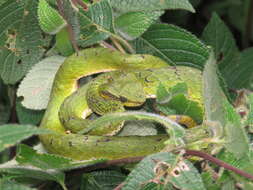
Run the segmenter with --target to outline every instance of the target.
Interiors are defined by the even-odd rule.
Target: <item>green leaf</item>
[[[7,1],[9,0],[1,0],[0,2],[0,6],[6,2]]]
[[[126,176],[123,174],[117,171],[111,170],[105,170],[103,171],[97,171],[85,174],[81,177],[83,178],[82,181],[80,190],[112,190],[124,180]]]
[[[42,33],[40,29],[36,15],[37,7],[37,1],[31,0],[20,0],[18,4],[15,0],[10,0],[0,6],[0,45],[5,47],[1,48],[0,53],[0,74],[5,84],[13,84],[22,78],[31,67],[33,65],[39,61],[42,56],[44,51],[43,46],[48,43],[48,38],[43,38]]]
[[[204,96],[205,114],[208,121],[218,122],[222,128],[221,131],[217,131],[219,137],[225,136],[225,146],[229,152],[233,153],[239,158],[245,156],[249,151],[249,143],[245,131],[240,122],[240,117],[236,112],[231,104],[229,103],[220,86],[218,77],[217,76],[217,70],[216,61],[212,53],[205,66],[203,75],[204,85],[203,83],[204,91]]]
[[[209,190],[220,190],[220,184],[215,183],[215,179],[213,178],[212,173],[207,171],[208,172],[202,172],[201,175],[203,182],[204,183],[206,188]]]
[[[250,152],[250,154],[245,156],[241,158],[235,158],[237,157],[233,154],[229,152],[225,151],[222,152],[218,154],[218,158],[231,165],[242,170],[243,171],[248,173],[252,175],[253,173],[253,161],[252,152]],[[246,184],[252,187],[252,181],[248,180],[248,179],[241,176],[232,172],[229,172],[229,173],[234,180],[241,183],[242,184]]]
[[[216,62],[214,55],[210,55],[210,57],[205,66],[203,74],[204,88],[203,94],[205,102],[204,101],[206,119],[212,121],[219,121],[222,126],[224,127],[226,123],[225,114],[224,116],[225,110],[223,106],[223,102],[227,100],[220,86],[216,71],[217,67],[215,66]]]
[[[194,8],[192,6],[189,2],[188,0],[162,0],[164,1],[156,0],[137,0],[139,1],[133,0],[115,0],[111,1],[111,3],[112,7],[118,12],[123,13],[135,11],[152,11],[156,10],[173,9],[182,9],[187,10],[191,12],[195,12]]]
[[[39,168],[45,170],[53,169],[60,170],[69,170],[71,169],[85,167],[89,165],[97,163],[98,163],[106,161],[102,159],[98,159],[91,161],[73,161],[72,159],[52,154],[41,153],[37,153],[35,150],[28,146],[23,144],[22,144],[18,146],[17,157],[16,155],[16,160],[19,164],[26,165],[31,165],[37,168]]]
[[[21,184],[11,180],[5,179],[1,179],[0,177],[0,189],[3,190],[36,190],[35,188],[31,188],[27,186]]]
[[[171,100],[171,95],[167,90],[165,86],[161,83],[160,83],[157,89],[156,94],[157,95],[156,99],[157,103],[165,103],[169,102],[170,98]]]
[[[78,15],[78,11],[75,9],[73,3],[72,5],[72,1],[66,0],[62,0],[62,10],[64,17],[65,18],[69,26],[64,28],[59,32],[56,35],[56,47],[59,52],[64,56],[68,56],[74,53],[74,49],[73,49],[72,45],[76,45],[79,38],[80,32],[80,27]],[[70,31],[67,29],[71,27],[71,31]]]
[[[236,190],[237,189],[236,186],[235,182],[233,180],[229,180],[225,182],[222,186],[222,190]]]
[[[67,0],[63,0],[62,2],[64,18],[66,19],[68,24],[72,27],[73,35],[74,39],[77,40],[79,36],[80,30],[80,26],[78,16],[78,12],[75,7],[72,3],[71,1]]]
[[[6,85],[4,85],[2,80],[0,78],[0,93],[1,91],[0,96],[0,124],[4,124],[4,123],[8,122],[8,121],[10,117],[11,111],[11,107],[9,98],[8,93],[8,89]]]
[[[38,9],[38,13],[37,11],[40,26],[43,31],[50,34],[55,34],[59,32],[60,30],[66,26],[66,22],[59,13],[58,11],[53,8],[48,4],[46,0],[39,0]]]
[[[233,107],[228,101],[224,101],[224,104],[223,104],[225,111],[226,125],[224,126],[226,138],[226,143],[225,145],[228,150],[233,153],[239,158],[243,157],[244,156],[248,153],[250,145],[249,144],[249,140],[248,140],[246,132],[242,125],[240,121],[241,118],[240,117],[237,113]]]
[[[20,85],[17,92],[17,96],[23,96],[24,100],[22,102],[23,106],[24,106],[29,109],[39,110],[44,109],[46,108],[48,103],[51,90],[55,74],[62,63],[64,62],[65,58],[60,56],[52,56],[47,58],[46,58],[41,61],[34,66],[29,72],[23,80]]]
[[[213,12],[216,11],[222,18],[226,18],[230,25],[234,26],[234,27],[242,33],[241,38],[242,36],[242,43],[246,43],[245,42],[243,38],[247,37],[246,38],[247,41],[249,36],[252,40],[252,33],[253,35],[252,31],[251,34],[245,34],[249,31],[246,30],[248,29],[247,24],[250,10],[251,12],[250,6],[251,0],[245,0],[241,1],[233,0],[225,0],[223,1],[219,1],[212,3],[209,7],[208,5],[209,12]],[[248,37],[245,35],[249,35]]]
[[[249,111],[246,122],[245,122],[244,126],[249,126],[251,132],[253,129],[252,130],[253,126],[253,95],[252,93],[247,96],[247,101],[249,102],[247,102],[249,107]]]
[[[188,88],[186,83],[182,82],[180,83],[179,83],[169,89],[169,91],[173,96],[176,95],[180,94],[187,95],[188,93]]]
[[[0,151],[2,151],[6,148],[10,147],[27,138],[33,135],[38,134],[45,134],[49,132],[43,129],[40,129],[36,127],[28,125],[9,124],[5,124],[0,126]]]
[[[155,179],[159,181],[166,181],[174,186],[179,189],[190,190],[205,190],[202,180],[198,172],[190,162],[186,160],[183,160],[171,153],[167,153],[163,152],[163,153],[154,154],[147,157],[142,160],[128,176],[122,189],[123,190],[137,190],[141,189],[144,185],[149,183],[151,180]],[[161,175],[164,171],[166,175]]]
[[[245,27],[247,23],[248,11],[250,11],[250,0],[236,1],[235,1],[231,3],[231,0],[227,0],[227,7],[224,7],[227,12],[226,15],[227,13],[228,18],[230,23],[240,31],[245,34]]]
[[[240,69],[240,55],[234,39],[232,35],[232,34],[228,28],[219,17],[218,15],[214,13],[211,19],[205,29],[202,35],[202,39],[209,45],[213,47],[215,54],[216,59],[218,62],[219,69],[221,72],[228,86],[233,88],[238,86],[235,86],[234,81],[238,74]]]
[[[0,46],[3,46],[8,36],[8,29],[12,27],[14,27],[19,24],[20,20],[22,19],[23,11],[23,6],[24,6],[23,2],[18,3],[17,4],[15,0],[9,0],[5,3],[1,4],[0,9]]]
[[[90,6],[88,11],[81,10],[79,11],[80,29],[80,35],[79,44],[83,47],[85,47],[96,43],[105,39],[114,31],[113,28],[112,19],[113,21],[112,9],[108,0],[101,0],[101,1],[94,3]]]
[[[154,23],[164,12],[162,11],[152,11],[148,12],[130,12],[120,15],[122,16],[117,17],[115,21],[115,25],[117,33],[118,33],[126,39],[131,40],[132,40],[138,37],[146,31],[150,25]]]
[[[182,139],[180,139],[184,136],[185,132],[184,128],[179,125],[175,122],[167,118],[168,117],[161,116],[157,114],[143,112],[137,111],[128,111],[126,112],[112,113],[106,114],[97,119],[90,123],[87,129],[81,130],[79,133],[81,134],[89,132],[89,131],[94,129],[100,127],[109,122],[113,122],[135,120],[147,120],[155,122],[157,122],[163,125],[167,132],[170,136],[170,140],[176,145],[178,145],[182,143]]]
[[[185,115],[189,116],[198,123],[202,123],[203,117],[203,110],[199,105],[199,103],[188,99],[186,97],[188,93],[188,88],[186,84],[184,83],[178,83],[178,84],[169,89],[169,91],[166,90],[165,87],[159,86],[157,90],[157,101],[158,99],[157,105],[157,109],[167,115],[173,115],[177,114],[181,115]]]
[[[22,73],[22,69],[25,64],[17,64],[21,62],[20,61],[13,51],[7,49],[4,49],[0,50],[0,61],[1,59],[0,68],[1,78],[2,78],[5,84],[13,84],[20,80],[25,73]],[[18,72],[19,71],[21,72]]]
[[[44,114],[44,111],[38,110],[34,110],[28,109],[22,106],[21,102],[22,101],[18,100],[16,102],[16,109],[18,120],[20,124],[27,124],[38,125],[41,120]]]
[[[230,76],[231,84],[232,82],[233,86],[239,89],[244,88],[246,88],[250,90],[253,90],[253,63],[252,65],[253,57],[253,48],[249,48],[242,51],[241,54],[240,64],[237,66],[236,71],[233,71],[233,76]]]
[[[143,120],[144,121],[129,121],[125,123],[123,128],[117,136],[130,136],[135,135],[142,136],[153,135],[157,135],[157,130],[155,124],[151,122]]]
[[[30,178],[42,180],[49,180],[58,182],[62,187],[64,190],[68,190],[67,189],[64,183],[65,178],[65,174],[63,172],[56,170],[50,169],[52,170],[43,170],[35,167],[29,166],[19,166],[15,160],[12,160],[10,161],[0,165],[0,173],[5,174],[11,175],[13,179],[14,178],[19,178],[23,179],[26,178]]]
[[[161,24],[154,24],[140,37],[136,39],[133,43],[135,49],[137,53],[145,53],[154,55],[159,57],[163,59],[169,63],[173,62],[177,65],[183,65],[194,66],[202,69],[208,57],[208,52],[207,48],[200,40],[190,33],[185,30],[173,25]]]
[[[142,185],[142,186],[141,190],[165,190],[165,189],[164,185],[160,184],[156,184],[154,181],[153,183],[149,183]],[[168,184],[166,187],[166,190],[175,190],[172,185]]]
[[[199,105],[199,103],[191,100],[187,99],[185,95],[181,94],[179,94],[174,96],[173,96],[169,102],[165,104],[157,104],[159,105],[159,109],[163,110],[167,110],[170,109],[175,111],[175,114],[184,115],[190,116],[190,117],[198,123],[202,123],[203,117],[203,110]],[[171,115],[173,113],[172,111]]]
[[[16,161],[20,164],[28,164],[34,166],[38,168],[45,169],[58,169],[63,168],[67,165],[69,165],[72,160],[68,158],[62,157],[56,155],[50,154],[39,154],[33,149],[26,145],[22,144],[21,143],[18,147],[17,155],[16,157]]]
[[[160,83],[157,89],[156,95],[157,93],[157,99],[156,101],[160,104],[165,104],[169,102],[173,96],[181,94],[182,95],[187,95],[188,91],[188,87],[187,87],[186,83],[179,83],[167,90],[163,84],[161,83]]]
[[[69,32],[68,34],[67,28],[62,29],[60,32],[59,31],[56,35],[56,42],[55,47],[60,54],[64,56],[69,56],[74,53],[74,48],[73,50],[72,44],[69,37]]]

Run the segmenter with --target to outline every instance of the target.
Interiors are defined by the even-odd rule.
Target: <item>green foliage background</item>
[[[222,141],[222,146],[213,147],[212,152],[218,158],[253,175],[252,139],[253,87],[253,18],[253,1],[247,0],[224,0],[220,1],[192,0],[112,0],[82,1],[88,4],[88,11],[79,6],[75,7],[69,0],[62,0],[64,20],[63,25],[67,23],[72,29],[72,33],[65,27],[53,34],[48,34],[39,21],[38,10],[39,0],[0,0],[0,159],[0,189],[17,189],[21,190],[42,189],[78,189],[82,190],[91,189],[113,189],[123,183],[122,189],[129,190],[140,189],[144,190],[163,189],[208,189],[212,190],[225,189],[237,189],[238,184],[247,190],[253,188],[253,182],[235,173],[220,170],[217,174],[214,165],[207,164],[209,168],[205,170],[198,161],[184,160],[184,164],[189,167],[189,171],[180,173],[178,178],[169,173],[169,177],[153,171],[159,166],[153,160],[158,161],[171,169],[179,168],[179,156],[171,153],[159,153],[148,157],[135,166],[121,167],[115,166],[93,171],[84,171],[89,165],[105,162],[102,160],[96,160],[89,162],[77,162],[67,158],[45,153],[37,137],[31,136],[50,132],[37,128],[46,108],[55,73],[66,57],[74,53],[77,47],[80,49],[99,46],[113,47],[120,50],[119,46],[128,53],[143,53],[155,55],[161,58],[171,65],[185,65],[203,70],[205,118],[206,123],[217,130],[218,141]],[[44,0],[53,10],[59,11],[55,0]],[[127,134],[134,134],[131,124]],[[164,92],[161,96],[168,95]],[[115,119],[117,114],[110,119]],[[147,124],[137,123],[142,126]],[[125,117],[131,119],[131,115]],[[212,48],[214,54],[210,53]]]

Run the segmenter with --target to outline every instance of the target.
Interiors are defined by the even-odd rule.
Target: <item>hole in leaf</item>
[[[22,62],[22,60],[20,58],[17,62],[17,64],[21,64]]]
[[[46,34],[45,33],[41,33],[42,35],[42,39],[45,39],[46,38]]]
[[[171,172],[172,176],[177,177],[179,176],[180,172],[179,168],[175,168],[172,172],[172,174]]]
[[[224,56],[225,55],[221,52],[218,54],[217,61],[218,62],[222,61],[222,60]]]

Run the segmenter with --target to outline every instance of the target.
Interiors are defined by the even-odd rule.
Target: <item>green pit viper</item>
[[[124,111],[123,104],[125,102],[127,106],[136,105],[141,105],[147,97],[154,97],[157,86],[161,82],[167,87],[171,87],[180,82],[185,82],[189,88],[188,98],[198,103],[202,109],[202,96],[201,71],[188,67],[172,67],[159,58],[151,55],[145,55],[141,54],[133,55],[123,54],[119,52],[104,48],[91,48],[80,51],[78,55],[74,54],[66,59],[57,72],[54,81],[47,109],[41,123],[40,127],[53,131],[54,134],[40,135],[41,141],[48,152],[68,157],[77,160],[110,159],[116,159],[139,156],[143,156],[161,151],[165,147],[164,143],[169,137],[166,135],[142,136],[99,136],[100,134],[92,131],[90,134],[75,134],[75,127],[71,132],[63,126],[72,118],[74,118],[72,126],[75,126],[75,122],[79,125],[79,121],[85,118],[94,110],[99,113],[101,106],[97,106],[101,100],[106,103],[116,102],[115,108],[105,106],[107,109],[115,109],[104,112]],[[100,75],[79,90],[77,90],[78,86],[78,80],[83,77],[97,73],[105,73]],[[134,86],[135,91],[131,92],[133,96],[127,90],[127,85]],[[112,133],[113,129],[108,132],[106,134]],[[131,100],[132,96],[135,99]]]

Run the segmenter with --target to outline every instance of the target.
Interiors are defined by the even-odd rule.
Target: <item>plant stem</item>
[[[71,25],[69,24],[68,20],[65,15],[64,12],[63,1],[61,0],[56,0],[58,9],[60,14],[65,20],[67,23],[67,29],[69,36],[69,38],[76,53],[80,52],[79,51],[79,49],[76,41],[74,35],[73,29]]]
[[[111,36],[121,42],[128,50],[131,54],[135,53],[135,52],[131,45],[124,39],[115,34],[111,33],[110,34]]]
[[[217,165],[226,169],[234,172],[235,173],[247,178],[253,181],[253,175],[250,174],[246,172],[232,166],[223,161],[216,158],[206,153],[200,151],[190,150],[185,150],[185,154],[188,155],[200,157],[213,163],[217,164]]]
[[[117,48],[119,51],[125,54],[126,52],[122,46],[119,44],[121,43],[117,43],[119,42],[114,38],[112,37],[110,38],[113,43]]]
[[[106,48],[112,49],[112,50],[116,51],[116,48],[110,44],[104,41],[103,41],[99,44],[102,46]]]
[[[122,183],[120,184],[115,188],[112,190],[121,190],[125,183]]]

